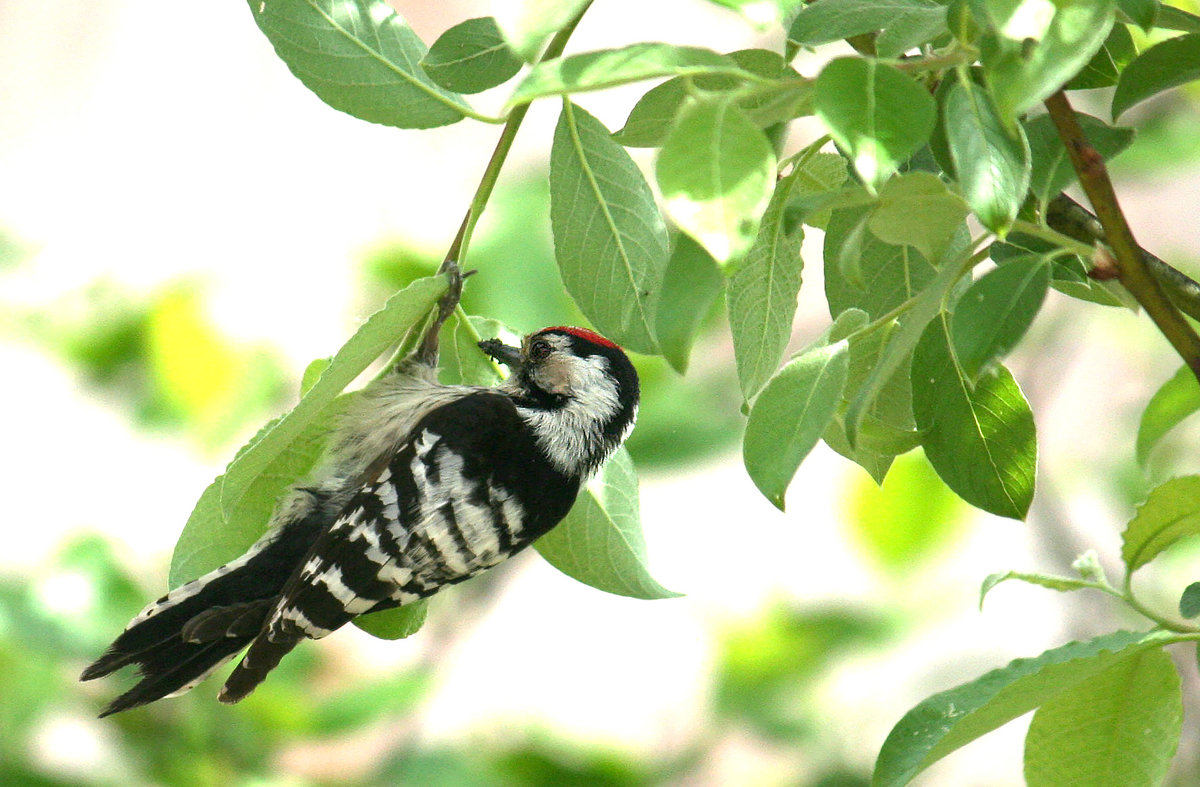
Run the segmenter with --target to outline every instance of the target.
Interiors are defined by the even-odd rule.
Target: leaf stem
[[[1092,246],[1046,225],[1021,219],[1015,219],[1011,228],[1011,233],[1018,233],[1032,236],[1051,243],[1068,253],[1078,255],[1089,260],[1096,249]]]
[[[1134,594],[1132,586],[1132,572],[1127,572],[1124,579],[1122,591],[1118,592],[1113,589],[1112,594],[1120,598],[1129,606],[1140,614],[1156,623],[1162,629],[1182,634],[1200,634],[1200,628],[1170,620],[1162,616],[1145,606]]]
[[[1104,231],[1104,235],[1115,257],[1118,279],[1144,309],[1200,381],[1200,338],[1183,315],[1171,301],[1150,271],[1121,209],[1102,157],[1088,141],[1064,92],[1060,90],[1046,100],[1045,104],[1063,142],[1082,186]]]
[[[880,59],[880,62],[885,63],[905,72],[941,71],[956,67],[968,65],[975,61],[979,55],[966,50],[956,50],[948,53],[903,59]]]
[[[515,107],[510,111],[494,150],[484,170],[483,175],[457,233],[446,253],[442,265],[443,272],[447,267],[447,263],[464,260],[476,224],[487,204],[517,133],[529,108],[529,102]],[[557,32],[538,59],[538,63],[561,56],[567,42],[591,4],[590,0],[580,8],[573,19]]]
[[[309,5],[313,11],[322,17],[326,24],[335,30],[353,46],[361,50],[365,56],[375,61],[381,66],[395,74],[398,79],[407,83],[412,87],[424,93],[430,98],[461,114],[465,117],[489,124],[499,124],[505,122],[504,117],[492,117],[475,112],[464,100],[451,98],[435,86],[419,79],[412,73],[400,68],[377,49],[367,44],[359,34],[351,29],[318,3],[310,2]],[[396,16],[393,10],[392,17]]]
[[[790,164],[794,167],[801,167],[807,164],[820,150],[823,147],[833,139],[830,135],[826,134],[818,138],[808,145],[790,156],[789,156],[778,162],[778,168],[781,172],[786,166]]]
[[[986,234],[974,240],[972,244],[960,258],[958,262],[959,270],[955,277],[955,281],[972,270],[977,265],[987,258],[989,251],[989,247],[974,248],[992,238],[991,234]],[[911,309],[919,299],[922,293],[918,292],[886,313],[868,323],[854,333],[865,335],[889,324]]]

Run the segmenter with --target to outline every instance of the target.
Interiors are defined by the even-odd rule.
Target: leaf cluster
[[[1200,17],[1153,0],[821,0],[812,4],[721,2],[774,33],[776,46],[732,52],[653,42],[562,55],[591,0],[497,2],[495,17],[464,20],[427,46],[383,0],[252,0],[252,16],[286,66],[323,102],[364,120],[414,130],[470,120],[504,125],[499,145],[449,256],[460,258],[529,103],[541,100],[561,105],[549,148],[549,207],[556,260],[564,287],[589,322],[634,352],[662,356],[682,374],[711,310],[725,311],[747,421],[743,446],[746,470],[764,496],[780,508],[799,465],[821,439],[882,482],[895,458],[919,446],[944,483],[965,501],[991,514],[1023,520],[1034,496],[1038,452],[1033,412],[1003,358],[1021,343],[1051,289],[1081,301],[1112,306],[1131,302],[1120,286],[1090,276],[1094,246],[1050,224],[1047,207],[1077,178],[1081,145],[1097,160],[1112,158],[1130,144],[1134,131],[1114,122],[1142,101],[1200,77]],[[1178,725],[1178,681],[1160,648],[1196,632],[1154,619],[1171,633],[1120,632],[1018,662],[922,703],[896,729],[881,755],[876,782],[899,785],[941,756],[1009,719],[1038,707],[1026,759],[1030,783],[1151,783],[1162,775]],[[400,292],[327,363],[314,367],[310,386],[293,411],[264,428],[204,495],[180,542],[172,574],[182,580],[233,555],[258,536],[277,495],[312,465],[347,383],[390,347],[417,332],[442,285],[431,278]],[[603,473],[562,526],[538,546],[544,556],[572,576],[606,590],[650,599],[671,595],[648,575],[637,512],[636,473],[622,454]],[[1159,488],[1125,533],[1129,575],[1193,528],[1185,479]],[[820,228],[829,328],[789,357],[806,227]],[[1137,446],[1143,460],[1170,429],[1199,406],[1194,380],[1182,375],[1164,386],[1147,409]],[[1111,118],[1075,117],[1087,140],[1064,140],[1061,124],[1038,108],[1061,91],[1111,89]],[[580,104],[591,91],[654,80],[614,132]],[[495,373],[469,351],[479,325],[463,316],[443,343],[457,348],[455,380],[489,383]],[[1116,592],[1100,579],[1064,580],[1010,575],[1057,589],[1105,588],[1145,612],[1129,587]],[[857,53],[798,67],[798,52],[847,41]],[[812,117],[826,133],[797,143],[787,135],[793,120]],[[1072,721],[1087,707],[1103,708],[1103,723],[1078,735]],[[656,148],[652,172],[644,173],[627,149]],[[475,109],[466,95],[500,96],[493,114]],[[1155,744],[1132,740],[1153,721]],[[403,635],[420,622],[400,620],[390,630]],[[1148,32],[1166,40],[1137,51]],[[1134,710],[1114,698],[1145,697]],[[1182,606],[1197,609],[1194,591]]]

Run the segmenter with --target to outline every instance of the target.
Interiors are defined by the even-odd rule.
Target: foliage
[[[465,20],[428,48],[383,0],[252,0],[251,15],[289,69],[328,105],[364,120],[402,128],[435,128],[468,119],[504,125],[500,143],[448,257],[471,267],[470,236],[530,101],[558,101],[562,107],[549,147],[549,213],[562,285],[587,320],[635,352],[662,355],[685,370],[701,316],[724,293],[741,392],[749,415],[743,444],[746,469],[764,495],[780,508],[799,464],[821,438],[881,481],[896,458],[919,445],[940,479],[963,500],[995,515],[1021,520],[1033,501],[1038,451],[1032,409],[1003,359],[1025,336],[1051,286],[1087,303],[1140,303],[1192,370],[1200,368],[1200,340],[1145,270],[1099,162],[1127,146],[1133,130],[1073,113],[1063,90],[1113,87],[1112,118],[1157,94],[1200,77],[1200,18],[1152,0],[955,0],[822,0],[813,4],[723,2],[773,31],[775,48],[736,53],[647,42],[559,57],[590,0],[502,2],[496,20]],[[1062,591],[1091,588],[1111,595],[1155,621],[1149,632],[1116,632],[1023,659],[924,701],[901,720],[879,754],[875,784],[902,784],[933,762],[1010,719],[1037,709],[1027,742],[1026,773],[1031,783],[1154,783],[1164,777],[1179,729],[1179,681],[1161,648],[1200,637],[1200,629],[1149,610],[1132,590],[1131,574],[1198,529],[1199,479],[1186,477],[1157,487],[1124,531],[1125,581],[1115,589],[1085,560],[1080,580],[1010,572],[984,585],[1014,578]],[[442,285],[429,277],[398,293],[316,372],[294,410],[261,430],[202,498],[176,551],[176,580],[213,567],[259,536],[278,492],[306,472],[346,385],[389,347],[419,330]],[[541,551],[565,573],[603,589],[641,597],[670,596],[648,573],[636,510],[636,473],[622,455]],[[822,337],[788,359],[805,225],[824,230],[825,293],[833,323]],[[1139,458],[1195,407],[1195,379],[1176,379],[1148,406],[1139,440]],[[625,128],[615,135],[579,104],[588,92],[665,77],[632,106]],[[1091,198],[1112,250],[1052,220],[1048,208],[1077,177]],[[845,39],[857,51],[803,71],[790,65],[798,51]],[[788,148],[788,123],[810,115],[828,134]],[[495,371],[460,352],[454,379],[489,383]],[[463,95],[493,88],[506,97],[497,117],[478,112]],[[469,348],[481,325],[460,317],[445,345]],[[659,147],[651,183],[625,147]],[[1186,32],[1136,53],[1136,41],[1176,29]],[[1091,279],[1118,277],[1128,296]],[[1101,723],[1078,732],[1091,712]],[[1180,605],[1196,610],[1194,591]]]

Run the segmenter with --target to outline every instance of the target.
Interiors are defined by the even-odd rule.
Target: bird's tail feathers
[[[246,653],[227,679],[218,696],[220,702],[230,704],[238,702],[252,692],[293,648],[304,638],[299,632],[272,639],[270,631],[263,631],[254,639]]]
[[[142,680],[104,709],[102,716],[142,705],[189,690],[247,646],[262,629],[286,578],[277,578],[267,569],[273,558],[269,543],[200,578],[179,587],[146,607],[113,642],[103,655],[82,672],[81,680],[91,680],[105,676],[129,664],[136,664]]]

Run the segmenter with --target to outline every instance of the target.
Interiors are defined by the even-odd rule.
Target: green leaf
[[[987,31],[980,42],[981,59],[987,83],[994,98],[999,118],[1007,124],[1059,89],[1088,63],[1106,39],[1115,17],[1115,0],[991,0],[978,4]]]
[[[870,322],[869,316],[862,310],[851,308],[838,315],[830,326],[819,338],[817,344],[829,344],[845,340],[852,342],[857,338],[862,336],[866,332]]]
[[[785,492],[801,462],[817,443],[833,416],[845,383],[848,366],[848,343],[843,340],[830,345],[810,349],[789,362],[767,383],[751,408],[744,438],[743,458],[748,473],[760,491],[779,509],[783,510]]]
[[[650,89],[635,103],[623,127],[613,135],[625,147],[659,147],[664,143],[673,127],[675,118],[680,108],[688,98],[686,78],[675,78],[662,83]]]
[[[545,96],[571,94],[608,88],[639,81],[670,76],[726,75],[749,79],[755,77],[740,67],[735,60],[707,49],[658,43],[639,43],[616,49],[599,50],[549,60],[535,65],[517,86],[507,104],[511,107]]]
[[[1183,718],[1180,677],[1169,655],[1160,649],[1146,649],[1135,652],[1049,699],[1034,714],[1025,743],[1025,776],[1028,787],[1084,787],[1092,785],[1120,785],[1124,787],[1158,787],[1166,777],[1179,740]]]
[[[846,409],[843,424],[849,446],[857,448],[860,427],[867,422],[868,417],[875,408],[876,400],[885,390],[897,390],[892,378],[909,366],[913,351],[925,328],[938,313],[963,273],[960,261],[945,263],[941,270],[931,273],[909,268],[907,252],[904,265],[895,264],[882,269],[879,277],[867,276],[868,290],[864,302],[872,302],[875,296],[872,291],[884,295],[889,291],[897,292],[894,305],[863,306],[874,319],[911,300],[911,304],[898,331],[891,333],[876,362]],[[826,288],[831,309],[836,308],[827,261]],[[834,227],[832,223],[825,239],[829,243]],[[882,286],[872,285],[873,280],[889,282]],[[921,258],[916,252],[911,252],[912,257]]]
[[[664,276],[656,316],[656,335],[664,357],[678,373],[686,373],[692,346],[712,306],[725,287],[725,279],[717,264],[707,252],[688,236],[681,233],[676,236],[674,248]]]
[[[955,354],[964,375],[973,383],[995,363],[1005,356],[1023,337],[1043,303],[1050,281],[1050,267],[1041,259],[1031,257],[1007,263],[990,272],[972,285],[960,299],[951,320],[951,331]]]
[[[1079,300],[1106,306],[1129,309],[1135,311],[1139,308],[1134,300],[1131,304],[1128,292],[1111,281],[1098,281],[1078,282],[1054,278],[1052,282],[1053,289]]]
[[[332,357],[314,359],[306,367],[302,375],[300,390],[300,396],[303,397],[316,383],[322,374],[332,361]]]
[[[1151,491],[1147,499],[1138,509],[1122,535],[1122,556],[1128,572],[1132,573],[1181,540],[1200,534],[1200,476],[1187,476],[1170,480]]]
[[[535,548],[553,566],[574,579],[609,593],[643,599],[671,598],[680,595],[664,588],[650,576],[646,563],[646,549],[639,516],[637,472],[628,453],[623,447],[607,462],[587,489],[582,490],[574,506],[562,522],[535,543]]]
[[[550,36],[565,26],[589,4],[590,0],[493,0],[493,15],[513,51],[526,61],[533,62]]]
[[[382,309],[370,316],[338,351],[312,387],[289,413],[262,431],[237,455],[224,474],[220,494],[221,511],[224,518],[232,517],[251,486],[257,482],[274,460],[305,432],[307,427],[322,416],[323,412],[345,387],[382,354],[420,324],[447,288],[445,277],[436,276],[418,280],[390,298]],[[293,479],[271,485],[278,487],[277,495],[291,483]],[[268,504],[273,505],[274,495]]]
[[[670,256],[667,230],[650,189],[635,163],[598,120],[577,106],[565,102],[554,136],[550,166],[550,210],[556,257],[564,285],[579,308],[606,336],[633,351],[652,354],[658,351],[653,332],[655,300]]]
[[[1112,115],[1115,120],[1131,107],[1161,92],[1200,78],[1200,33],[1191,33],[1158,43],[1143,52],[1127,66],[1122,73],[1112,100]]]
[[[1071,90],[1103,88],[1116,85],[1123,70],[1138,54],[1128,27],[1122,24],[1115,24],[1104,43],[1086,66],[1066,84],[1065,89]]]
[[[289,413],[268,423],[239,451],[225,471],[202,493],[175,546],[170,572],[172,587],[193,579],[241,555],[265,532],[279,497],[295,482],[307,474],[320,457],[327,437],[353,395],[340,392],[381,353],[420,324],[447,286],[442,276],[418,280],[388,301],[384,308],[370,317],[333,358],[314,361],[306,372],[302,399]]]
[[[839,209],[833,212],[826,228],[823,251],[824,261],[825,292],[831,315],[835,316],[847,308],[860,308],[876,319],[892,311],[922,291],[937,276],[937,268],[913,247],[892,245],[881,240],[874,234],[863,235],[856,255],[861,281],[857,283],[849,279],[836,263],[844,256],[842,248],[853,240],[854,230],[868,216],[869,207]]]
[[[471,385],[492,386],[501,380],[495,363],[479,349],[478,342],[483,338],[497,337],[506,330],[498,321],[475,317],[467,317],[459,310],[445,322],[439,337],[439,380],[446,385]]]
[[[949,89],[943,109],[943,120],[951,157],[965,197],[982,224],[1002,236],[1007,231],[1024,201],[1030,178],[1030,149],[1024,133],[1019,126],[1009,127],[998,114],[986,92],[972,82],[959,82]]]
[[[939,82],[933,94],[937,110],[938,121],[935,125],[928,143],[929,153],[940,168],[943,176],[951,180],[957,180],[954,162],[949,147],[944,119],[946,102],[951,90],[959,86],[958,79],[949,74]],[[958,0],[959,3],[965,4],[968,0]],[[979,72],[968,72],[974,75]]]
[[[417,632],[423,625],[426,619],[428,602],[425,598],[396,608],[358,616],[351,621],[358,628],[380,639],[391,640],[406,638]]]
[[[875,563],[896,576],[917,575],[931,558],[942,552],[964,532],[966,507],[943,483],[919,450],[898,458],[884,481],[878,486],[863,477],[853,485],[847,498],[847,519],[857,542]]]
[[[1145,467],[1153,449],[1163,437],[1184,420],[1200,409],[1200,391],[1195,374],[1188,366],[1184,365],[1154,393],[1142,415],[1138,429],[1136,449],[1137,462]]]
[[[1200,16],[1173,6],[1159,4],[1158,13],[1154,23],[1156,27],[1164,29],[1181,31],[1191,33],[1200,32]]]
[[[743,397],[749,403],[776,370],[789,341],[800,288],[803,259],[799,256],[804,233],[799,221],[789,221],[787,207],[797,186],[805,175],[805,169],[797,167],[777,185],[765,214],[757,236],[744,261],[730,280],[726,295],[730,326],[739,381]]]
[[[858,448],[860,431],[871,415],[878,400],[884,391],[896,388],[892,378],[904,371],[911,362],[913,350],[924,326],[930,318],[925,315],[932,313],[936,314],[936,301],[932,295],[940,288],[940,284],[931,286],[921,299],[910,311],[900,329],[890,336],[877,361],[846,408],[843,421],[846,438],[852,448]],[[914,388],[910,388],[907,393],[910,398]],[[893,427],[896,431],[900,431],[900,427]],[[892,453],[902,453],[900,449]]]
[[[1055,289],[1078,299],[1107,306],[1131,308],[1136,311],[1139,307],[1122,287],[1089,278],[1086,272],[1092,267],[1079,256],[1056,254],[1057,246],[1046,241],[1018,233],[1012,233],[1002,242],[994,242],[989,249],[991,258],[1000,266],[1029,255],[1038,256],[1050,262],[1051,270],[1051,286]]]
[[[797,162],[795,166],[802,170],[793,192],[791,208],[798,211],[805,224],[823,229],[828,225],[838,190],[847,179],[847,166],[845,158],[835,153],[816,153]],[[866,197],[864,203],[871,201],[865,190],[858,186],[858,191]]]
[[[471,110],[460,97],[437,86],[418,65],[427,52],[423,43],[399,15],[381,0],[251,0],[249,4],[259,28],[265,33],[280,58],[300,80],[330,106],[364,120],[401,128],[428,128],[455,123]]]
[[[880,192],[877,205],[870,215],[868,227],[875,236],[892,245],[910,245],[916,247],[927,260],[940,260],[969,211],[960,195],[951,191],[941,179],[932,173],[913,171],[889,180]]]
[[[887,23],[875,40],[876,52],[880,58],[898,58],[910,51],[947,33],[947,14],[944,6],[938,5],[931,8],[924,8],[902,11]]]
[[[863,216],[845,235],[840,245],[835,262],[838,272],[844,281],[861,290],[866,287],[865,280],[862,268],[863,252],[868,233],[869,214]]]
[[[1093,581],[1024,572],[1010,571],[988,575],[982,584],[980,591],[979,604],[981,610],[986,595],[997,585],[1006,580],[1016,580],[1061,592],[1066,592],[1084,589],[1095,589],[1097,584]]]
[[[243,448],[224,475],[217,477],[203,492],[183,528],[174,548],[169,573],[170,586],[175,587],[197,578],[240,556],[266,531],[277,501],[290,485],[306,475],[321,456],[327,436],[348,400],[346,395],[326,405],[315,417],[311,418],[301,433],[288,441],[249,483],[239,502],[226,512],[222,510],[222,486],[248,448]],[[279,418],[266,425],[249,445],[279,426],[283,419]]]
[[[523,64],[508,47],[494,19],[489,16],[464,21],[448,29],[437,39],[421,62],[421,66],[431,79],[448,90],[460,93],[477,93],[502,84],[517,74]]]
[[[850,367],[838,417],[823,436],[829,447],[860,465],[879,483],[883,482],[895,456],[909,452],[920,444],[921,435],[916,429],[913,415],[910,376],[911,346],[897,350],[890,344],[896,335],[895,322],[879,324],[850,336]],[[846,416],[853,409],[858,412],[854,429],[855,441],[852,447],[846,432]],[[886,376],[875,377],[882,358],[888,362]],[[869,396],[871,400],[865,405],[854,405],[860,395]],[[869,383],[872,387],[868,392],[863,390]],[[849,314],[856,310],[849,310],[838,317]]]
[[[972,505],[1000,516],[1024,519],[1033,496],[1037,449],[1033,417],[1028,404],[1011,375],[1003,366],[996,366],[993,374],[985,375],[972,387],[951,355],[947,321],[947,314],[930,322],[914,352],[911,373],[915,419],[924,434],[922,444],[931,463],[948,486]]]
[[[814,108],[817,115],[827,127],[835,141],[849,156],[856,170],[870,188],[877,189],[913,153],[928,140],[936,119],[936,107],[930,94],[914,80],[896,69],[872,59],[845,57],[833,60],[822,70],[815,83]]]
[[[662,145],[675,125],[675,119],[684,103],[695,92],[730,94],[739,106],[756,125],[762,127],[798,116],[811,101],[811,84],[802,80],[791,69],[787,69],[788,84],[760,83],[752,89],[747,89],[746,74],[714,74],[671,78],[646,92],[633,107],[623,128],[614,135],[626,147],[658,147]],[[725,56],[744,71],[767,80],[777,80],[785,76],[784,61],[777,53],[760,49],[734,51]]]
[[[1200,582],[1195,582],[1190,584],[1184,589],[1179,602],[1179,609],[1180,615],[1186,619],[1190,619],[1200,616]]]
[[[901,787],[926,768],[962,746],[1050,701],[1055,697],[1120,662],[1146,650],[1160,648],[1172,635],[1160,632],[1151,633],[1119,631],[1084,642],[1074,642],[1045,652],[1034,658],[1017,659],[1004,667],[987,673],[974,680],[928,698],[910,710],[890,732],[879,754],[872,783],[873,787]]]
[[[788,41],[797,46],[814,46],[836,41],[857,35],[878,31],[895,24],[897,19],[913,16],[938,18],[945,27],[945,7],[930,0],[823,0],[803,7],[793,21],[788,34]]]
[[[837,453],[859,465],[873,480],[876,484],[883,484],[896,457],[892,451],[881,451],[869,448],[861,441],[852,447],[845,433],[844,424],[839,416],[835,416],[821,437],[828,446]]]
[[[736,105],[726,100],[696,102],[683,110],[660,152],[656,166],[656,177],[668,213],[681,229],[701,244],[722,265],[744,254],[754,242],[760,218],[770,198],[775,179],[776,164],[774,150],[765,136]]]
[[[1023,126],[1029,143],[1032,163],[1032,175],[1030,189],[1043,205],[1060,192],[1075,182],[1077,177],[1066,150],[1049,115],[1043,114],[1024,122]],[[1131,144],[1135,135],[1134,129],[1126,127],[1114,127],[1097,118],[1077,112],[1076,116],[1087,139],[1106,161],[1111,160]]]
[[[1156,26],[1160,12],[1160,0],[1117,0],[1117,6],[1128,18],[1148,33]]]
[[[303,432],[286,446],[250,484],[240,503],[227,515],[221,511],[221,490],[225,476],[218,476],[198,500],[176,543],[169,572],[172,588],[194,579],[241,555],[265,532],[278,498],[291,483],[307,474],[319,459],[328,433],[352,394],[338,397],[304,428]],[[301,398],[309,392],[333,359],[322,358],[312,361],[306,368],[301,381]],[[235,459],[276,426],[282,419],[277,417],[263,427],[250,443],[239,451]]]

